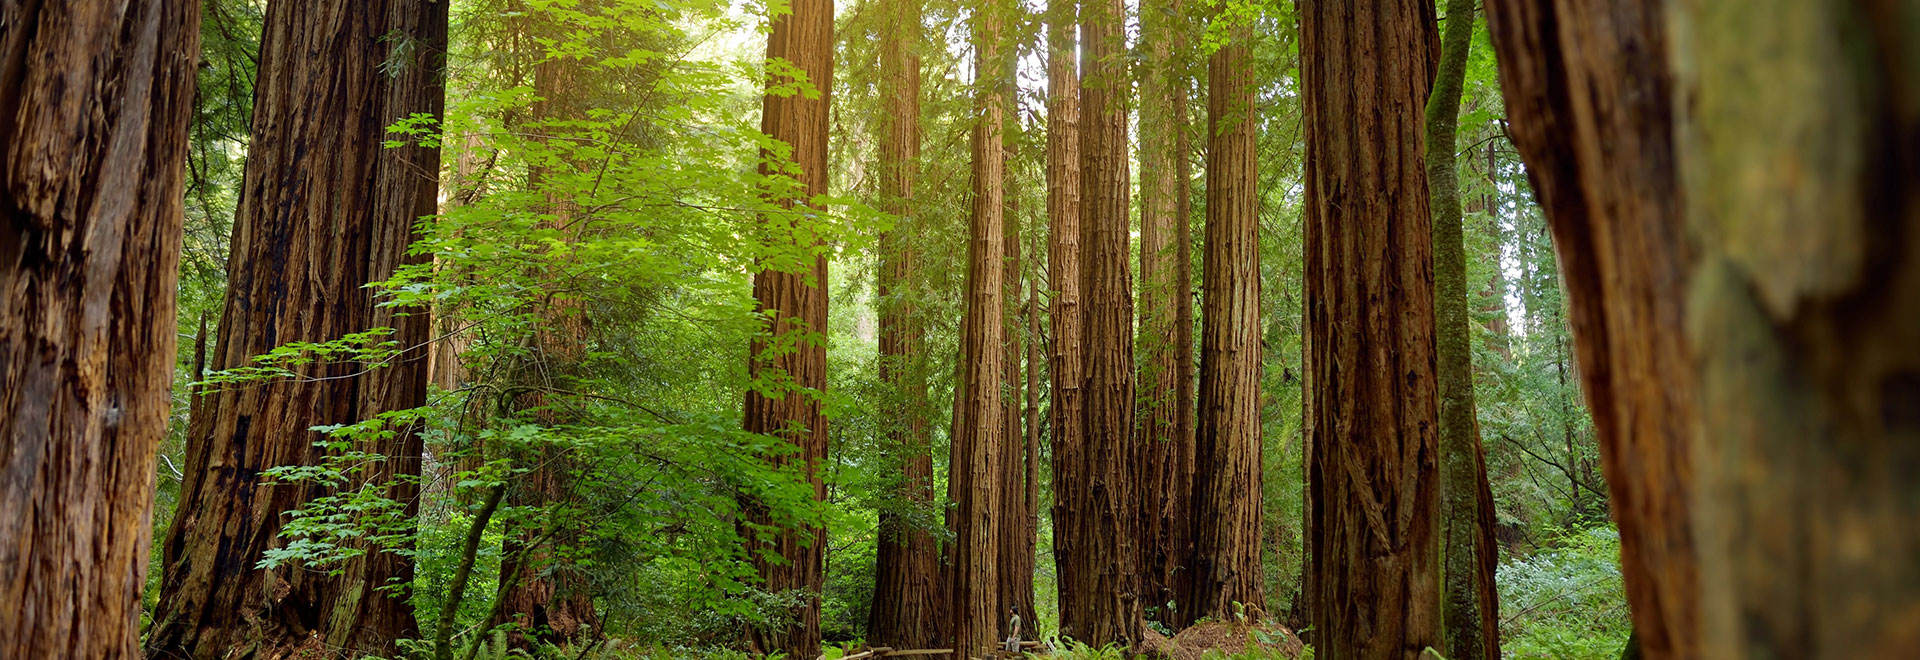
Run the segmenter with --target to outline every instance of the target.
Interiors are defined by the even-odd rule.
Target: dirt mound
[[[1176,660],[1199,660],[1206,651],[1218,651],[1230,655],[1256,647],[1275,651],[1287,658],[1297,657],[1305,646],[1289,629],[1277,624],[1256,625],[1241,623],[1225,623],[1215,622],[1198,624],[1181,631],[1173,638],[1169,655]]]

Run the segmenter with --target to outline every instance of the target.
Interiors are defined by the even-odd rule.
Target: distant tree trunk
[[[1002,390],[1004,371],[1004,221],[1005,217],[1003,129],[1007,94],[1001,71],[1010,71],[1000,53],[1002,17],[994,6],[976,12],[972,20],[976,71],[988,81],[975,86],[975,123],[972,129],[972,196],[966,314],[963,329],[961,362],[964,374],[961,422],[952,431],[948,496],[954,507],[950,522],[955,540],[949,554],[948,617],[956,656],[987,656],[994,652],[1000,631],[998,514],[1001,491],[999,476],[1005,405]]]
[[[175,294],[181,247],[184,168],[199,41],[200,4],[192,2],[24,3],[0,2],[0,136],[0,326],[0,539],[0,657],[62,660],[138,658],[142,595],[148,569],[156,451],[166,434],[176,343]]]
[[[1716,559],[1700,564],[1700,647],[1707,658],[1795,657],[1815,659],[1920,657],[1920,525],[1920,312],[1920,191],[1913,187],[1920,162],[1920,2],[1805,3],[1770,0],[1734,6],[1683,0],[1670,7],[1682,129],[1677,142],[1685,213],[1701,250],[1685,307],[1699,401],[1694,532],[1699,556]]]
[[[1026,450],[1022,425],[1023,386],[1021,360],[1024,343],[1021,333],[1020,299],[1022,274],[1020,222],[1016,187],[1010,170],[1018,152],[1013,142],[1003,140],[1004,156],[1002,171],[1005,206],[1003,246],[1005,268],[1003,283],[1003,329],[1004,398],[999,456],[998,503],[995,523],[998,527],[999,640],[1007,637],[1010,611],[1019,611],[1023,622],[1022,639],[1032,639],[1034,576],[1033,538],[1036,530],[1030,526],[1025,494],[1027,490]],[[1004,116],[1008,133],[1014,132],[1018,125],[1012,113]]]
[[[1204,329],[1201,335],[1200,400],[1192,524],[1194,544],[1190,595],[1183,604],[1183,623],[1190,624],[1201,617],[1234,620],[1236,603],[1253,612],[1265,606],[1261,559],[1262,520],[1260,392],[1262,348],[1260,312],[1260,254],[1257,179],[1257,121],[1248,27],[1232,30],[1230,40],[1214,53],[1209,61],[1206,250],[1202,276]]]
[[[1455,148],[1458,138],[1458,118],[1474,24],[1475,0],[1446,0],[1447,20],[1438,71],[1426,110],[1426,140],[1425,159],[1432,210],[1441,465],[1441,513],[1446,655],[1453,660],[1499,660],[1498,607],[1494,575],[1497,564],[1494,508],[1476,416],[1473,386],[1472,341],[1473,329],[1467,285],[1467,260]]]
[[[397,316],[363,285],[388,278],[396,267],[422,258],[405,255],[418,217],[434,212],[438,147],[383,148],[386,125],[417,113],[437,115],[441,109],[447,15],[445,2],[398,0],[388,3],[274,2],[267,8],[249,154],[213,368],[227,369],[251,363],[251,357],[292,341],[323,342],[382,326],[396,329],[391,339],[407,350],[383,366],[325,361],[298,368],[297,378],[229,386],[205,393],[201,415],[189,425],[186,479],[166,544],[161,596],[147,641],[149,654],[172,658],[217,658],[244,647],[263,659],[317,647],[389,656],[395,639],[412,636],[415,622],[405,593],[375,589],[412,580],[411,559],[375,550],[342,566],[340,576],[291,566],[268,570],[254,568],[266,549],[279,546],[284,514],[329,491],[312,484],[262,484],[260,472],[283,465],[318,465],[323,458],[313,426],[357,422],[424,403],[426,379],[423,346],[430,328],[425,312]],[[414,428],[398,428],[392,438],[361,449],[388,456],[374,479],[384,481],[418,474],[421,446]],[[394,481],[387,496],[414,506],[415,485]]]
[[[1696,424],[1691,353],[1683,331],[1686,312],[1677,292],[1686,290],[1694,255],[1682,223],[1674,157],[1672,77],[1668,70],[1665,3],[1641,0],[1623,2],[1488,0],[1487,11],[1514,142],[1523,157],[1557,245],[1586,400],[1592,414],[1614,518],[1620,530],[1622,570],[1637,639],[1644,656],[1653,660],[1699,657],[1698,569],[1691,527],[1691,435]]]
[[[1140,147],[1141,246],[1140,251],[1141,358],[1138,378],[1147,395],[1140,403],[1136,442],[1141,450],[1141,572],[1143,605],[1149,616],[1176,626],[1178,609],[1168,609],[1168,604],[1184,599],[1191,544],[1191,511],[1194,452],[1191,358],[1192,340],[1189,224],[1190,190],[1186,160],[1187,83],[1183,67],[1185,27],[1179,0],[1151,0],[1142,8],[1142,28],[1149,58],[1141,74]]]
[[[579,546],[585,525],[568,513],[537,520],[539,527],[524,528],[502,540],[497,612],[488,625],[517,624],[509,639],[513,648],[531,649],[533,639],[563,646],[601,634],[588,580],[578,567],[558,558],[553,546]],[[531,364],[524,364],[512,385],[528,388],[512,402],[515,414],[527,414],[542,426],[553,428],[577,422],[577,414],[568,409],[566,398],[551,392],[577,390],[587,351],[588,327],[580,302],[548,294],[535,299],[533,312],[539,322],[532,336]],[[567,123],[588,118],[586,73],[580,60],[534,52],[533,88],[538,99],[530,107],[530,133],[565,136]],[[554,230],[563,242],[576,243],[587,220],[564,174],[590,167],[565,149],[566,139],[549,138],[543,147],[559,155],[559,165],[529,168],[528,189],[544,196],[544,228]],[[579,499],[571,474],[574,464],[563,448],[548,444],[520,458],[534,470],[510,484],[506,498],[511,507],[542,507],[569,504]],[[526,20],[529,43],[542,38],[562,39],[568,27],[531,11]],[[553,267],[535,276],[551,281],[561,269]]]
[[[1334,0],[1301,4],[1303,92],[1307,140],[1306,191],[1306,288],[1311,337],[1313,437],[1308,465],[1313,511],[1309,534],[1314,571],[1315,645],[1328,658],[1416,658],[1426,646],[1442,648],[1438,516],[1439,487],[1431,230],[1417,110],[1428,101],[1437,41],[1433,2],[1398,0],[1376,3]]]
[[[800,168],[798,179],[809,197],[827,193],[828,119],[832,91],[834,6],[831,0],[792,0],[787,11],[772,18],[766,59],[782,60],[803,74],[818,94],[765,94],[761,132],[790,146],[792,159]],[[825,528],[780,531],[766,548],[750,539],[750,552],[765,589],[773,592],[804,591],[805,601],[792,625],[778,629],[753,631],[753,645],[766,652],[783,651],[791,657],[810,658],[820,653],[819,596],[822,587]],[[816,501],[825,498],[825,487],[817,468],[828,452],[827,424],[818,398],[805,392],[789,391],[772,398],[750,389],[745,398],[744,429],[749,432],[778,435],[801,450],[792,460],[804,460]],[[761,313],[769,315],[769,337],[795,332],[826,332],[828,317],[826,256],[821,253],[806,271],[757,270],[752,288]],[[825,390],[825,345],[807,340],[791,350],[769,351],[769,339],[759,337],[750,344],[749,377],[757,377],[770,369],[784,374],[797,389]],[[748,519],[761,526],[773,523],[765,510],[749,505]],[[768,74],[768,89],[795,84],[790,78]],[[775,199],[784,208],[804,207],[811,199]],[[758,558],[759,550],[771,551],[779,560]]]
[[[1067,566],[1082,548],[1074,526],[1083,507],[1076,495],[1083,489],[1078,470],[1087,444],[1083,430],[1084,403],[1081,389],[1084,366],[1080,272],[1080,233],[1079,88],[1076,43],[1077,0],[1049,0],[1047,22],[1048,109],[1046,182],[1048,187],[1050,320],[1049,413],[1051,451],[1053,550],[1056,568]],[[1081,593],[1063,578],[1055,581],[1059,612],[1081,611]]]
[[[1023,639],[1040,640],[1041,636],[1038,617],[1034,610],[1035,590],[1031,584],[1033,568],[1037,560],[1037,546],[1039,523],[1039,446],[1041,441],[1038,375],[1042,364],[1040,346],[1042,339],[1040,316],[1039,272],[1036,264],[1028,278],[1028,299],[1025,311],[1027,327],[1027,369],[1025,377],[1025,486],[1023,515],[1027,520],[1027,534],[1024,540],[1029,584],[1020,603],[1020,613],[1026,623],[1023,627]]]
[[[880,207],[897,217],[897,226],[880,239],[880,332],[881,376],[903,403],[895,415],[888,448],[902,467],[901,486],[893,496],[914,507],[932,508],[933,480],[931,449],[926,421],[927,389],[922,322],[913,304],[918,290],[917,261],[918,210],[914,202],[920,147],[920,82],[921,0],[888,0],[881,7],[893,29],[882,30],[881,54],[882,114],[880,137]],[[898,648],[931,648],[940,641],[939,556],[932,534],[913,519],[890,510],[881,511],[875,588],[868,633],[870,643]]]
[[[1128,648],[1139,642],[1142,611],[1139,577],[1137,469],[1138,452],[1133,441],[1134,382],[1129,200],[1128,93],[1124,3],[1120,0],[1097,0],[1082,7],[1083,48],[1087,58],[1081,85],[1085,100],[1084,144],[1080,154],[1082,199],[1080,235],[1085,254],[1079,265],[1085,304],[1081,311],[1086,353],[1083,378],[1085,443],[1064,468],[1073,475],[1057,534],[1075,538],[1072,551],[1058,567],[1061,589],[1074,592],[1073,598],[1063,598],[1062,633],[1095,646],[1112,643]]]

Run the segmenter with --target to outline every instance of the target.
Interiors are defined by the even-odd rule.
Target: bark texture
[[[1260,319],[1260,268],[1255,101],[1248,29],[1238,27],[1209,60],[1206,249],[1202,275],[1204,328],[1201,337],[1200,400],[1192,525],[1194,545],[1190,594],[1182,604],[1183,623],[1190,624],[1201,617],[1234,621],[1236,603],[1254,613],[1265,607],[1261,560],[1262,514],[1260,395],[1263,326]]]
[[[1702,658],[1890,658],[1920,655],[1920,511],[1920,313],[1920,192],[1911,185],[1920,173],[1920,45],[1911,36],[1920,28],[1920,2],[1797,3],[1773,0],[1730,6],[1683,0],[1670,8],[1680,125],[1677,144],[1685,212],[1700,249],[1685,306],[1699,401],[1694,532],[1702,562],[1699,573]]]
[[[1663,3],[1643,0],[1625,2],[1488,0],[1487,12],[1514,143],[1522,156],[1553,233],[1568,297],[1569,317],[1587,403],[1592,415],[1613,514],[1620,532],[1622,570],[1637,639],[1647,659],[1699,658],[1698,569],[1691,527],[1691,435],[1697,420],[1690,350],[1684,332],[1684,303],[1674,292],[1687,290],[1693,253],[1681,219],[1672,127],[1673,95]]]
[[[1428,99],[1437,47],[1433,3],[1413,0],[1373,2],[1322,0],[1301,4],[1302,68],[1307,150],[1305,278],[1310,336],[1312,436],[1308,466],[1312,512],[1309,530],[1313,570],[1315,647],[1328,658],[1415,658],[1427,647],[1442,647],[1437,523],[1439,486],[1431,233],[1419,111]]]
[[[900,487],[893,496],[908,506],[931,509],[933,497],[933,469],[926,414],[928,402],[922,322],[912,302],[917,299],[917,210],[914,200],[920,148],[920,57],[917,52],[922,37],[921,0],[889,0],[880,6],[894,28],[883,31],[880,51],[883,113],[879,138],[880,208],[896,216],[896,227],[880,238],[880,334],[881,376],[900,402],[888,446],[902,467]],[[940,638],[939,554],[932,535],[923,523],[895,511],[881,511],[874,597],[868,631],[870,643],[898,648],[932,648]]]
[[[119,659],[138,657],[142,594],[148,567],[156,450],[166,433],[176,343],[175,292],[181,247],[183,179],[199,31],[199,3],[140,1],[121,3],[44,3],[0,0],[0,540],[0,658]]]
[[[950,525],[954,540],[949,557],[948,620],[956,656],[991,656],[1000,638],[999,526],[1000,468],[1006,408],[1002,388],[1005,370],[1004,357],[1005,202],[1003,133],[1007,91],[1000,72],[1007,70],[1001,51],[1001,8],[987,6],[972,18],[976,68],[983,78],[975,83],[975,123],[972,129],[972,194],[966,307],[960,361],[964,379],[957,424],[953,430],[949,474]]]
[[[749,375],[756,378],[769,371],[784,374],[794,388],[773,398],[753,389],[746,393],[744,427],[746,431],[776,435],[800,449],[787,460],[805,461],[816,501],[825,497],[825,487],[817,468],[828,452],[827,424],[818,398],[800,389],[825,390],[826,346],[819,340],[791,341],[792,347],[776,349],[770,339],[797,332],[826,333],[827,323],[827,259],[820,253],[805,270],[789,271],[766,269],[755,272],[753,290],[759,311],[768,318],[768,334],[751,342]],[[834,6],[831,0],[793,0],[787,12],[774,17],[768,39],[767,60],[781,60],[803,74],[816,93],[765,94],[761,132],[790,146],[792,161],[799,167],[798,179],[809,198],[827,192],[828,118],[832,91]],[[782,530],[767,543],[750,542],[749,549],[765,589],[773,592],[804,591],[806,604],[796,611],[791,625],[752,631],[753,644],[764,652],[782,651],[791,657],[813,657],[819,654],[819,594],[823,583],[824,527]],[[800,214],[811,199],[779,199],[775,202]],[[771,524],[765,512],[750,506],[749,519],[759,525]],[[768,89],[795,84],[794,79],[769,75]],[[760,549],[778,555],[778,561],[758,557]]]
[[[1082,382],[1084,439],[1064,469],[1072,474],[1056,522],[1056,536],[1073,536],[1074,545],[1058,566],[1062,601],[1062,634],[1097,647],[1111,643],[1130,648],[1140,640],[1143,603],[1139,593],[1138,478],[1133,427],[1134,388],[1133,315],[1129,212],[1128,77],[1124,26],[1125,8],[1122,0],[1096,0],[1083,6],[1081,26],[1087,63],[1082,72],[1083,114],[1080,242],[1084,251],[1079,274],[1084,302],[1081,314],[1086,349]]]
[[[374,550],[343,565],[339,576],[287,565],[271,570],[256,568],[265,550],[286,542],[278,536],[285,513],[329,491],[313,484],[264,484],[261,472],[282,465],[318,465],[324,457],[311,426],[353,423],[424,404],[427,373],[424,351],[430,325],[423,309],[398,317],[365,283],[387,279],[397,267],[422,257],[405,255],[418,219],[436,209],[438,147],[383,148],[386,125],[417,113],[438,115],[442,107],[447,14],[443,2],[396,0],[388,3],[274,2],[267,8],[249,149],[213,369],[230,369],[289,341],[325,342],[377,327],[393,327],[391,339],[406,351],[382,364],[319,362],[298,368],[295,378],[224,386],[204,393],[200,416],[191,421],[179,509],[165,543],[160,601],[146,642],[149,655],[163,658],[276,657],[309,648],[344,649],[352,653],[392,654],[393,640],[414,635],[414,618],[404,590],[376,590],[412,581],[412,563],[400,555]],[[371,479],[376,483],[418,474],[421,446],[414,428],[400,428],[390,438],[360,449],[388,457]],[[394,482],[386,496],[414,507],[415,485]]]
[[[1444,568],[1444,619],[1447,657],[1456,660],[1499,659],[1498,610],[1494,575],[1497,564],[1494,507],[1475,410],[1471,340],[1473,332],[1467,283],[1462,203],[1455,154],[1460,106],[1474,23],[1474,0],[1448,0],[1443,46],[1431,97],[1426,105],[1426,162],[1433,223],[1440,450],[1442,458],[1441,546]]]
[[[1190,232],[1190,192],[1187,127],[1188,86],[1184,58],[1187,29],[1180,0],[1148,0],[1140,11],[1148,58],[1141,72],[1140,143],[1140,352],[1138,381],[1145,390],[1137,413],[1136,442],[1141,451],[1141,590],[1147,615],[1177,626],[1191,549],[1194,454]]]
[[[1073,495],[1081,491],[1079,465],[1086,451],[1082,417],[1084,404],[1081,387],[1084,370],[1080,270],[1081,239],[1080,234],[1079,87],[1076,47],[1077,0],[1049,0],[1047,22],[1048,99],[1046,169],[1049,228],[1048,280],[1052,295],[1050,300],[1049,413],[1051,451],[1053,550],[1056,567],[1065,566],[1081,551],[1082,541],[1070,530],[1079,506]],[[1056,583],[1058,607],[1063,613],[1081,610],[1081,592],[1059,579]]]

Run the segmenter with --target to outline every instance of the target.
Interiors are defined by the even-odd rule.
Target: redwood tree
[[[1052,294],[1050,302],[1049,411],[1052,487],[1051,513],[1054,532],[1054,557],[1056,566],[1066,566],[1082,546],[1071,526],[1082,505],[1073,495],[1081,490],[1078,469],[1084,449],[1082,381],[1084,357],[1080,295],[1080,240],[1079,86],[1076,47],[1077,0],[1049,0],[1047,20],[1047,66],[1048,76],[1046,174],[1049,235],[1048,280]],[[1082,594],[1062,581],[1056,582],[1059,611],[1080,611]]]
[[[1192,524],[1194,544],[1189,593],[1182,603],[1182,621],[1189,624],[1203,616],[1232,621],[1237,603],[1253,609],[1265,607],[1261,559],[1262,520],[1260,390],[1263,328],[1260,317],[1260,265],[1255,104],[1248,28],[1239,26],[1209,60],[1206,249],[1202,275],[1204,328],[1201,337],[1200,402]]]
[[[825,332],[827,325],[827,259],[821,252],[805,267],[791,271],[765,267],[755,271],[752,290],[760,312],[768,318],[767,332],[750,343],[749,376],[757,379],[770,372],[790,381],[792,387],[773,396],[752,388],[745,395],[744,428],[750,432],[776,435],[798,448],[798,453],[781,459],[803,461],[816,500],[825,499],[825,487],[817,466],[827,455],[827,425],[819,398],[808,391],[825,390],[826,348],[823,342],[808,340],[792,342],[790,347],[776,348],[773,338],[797,332]],[[761,131],[790,147],[803,199],[783,198],[772,201],[797,215],[811,213],[804,207],[827,189],[828,121],[832,87],[834,6],[832,0],[793,0],[784,12],[772,17],[766,59],[806,77],[801,82],[769,65]],[[796,609],[792,623],[773,629],[754,629],[752,642],[764,652],[782,651],[791,657],[814,657],[820,652],[819,596],[823,582],[824,527],[778,531],[768,543],[749,539],[750,554],[767,592],[802,591],[805,604]],[[773,524],[767,512],[757,505],[748,507],[749,522],[761,526]],[[761,174],[769,174],[768,154],[763,154]],[[787,246],[805,251],[814,245]],[[786,89],[798,85],[808,92]]]
[[[996,520],[1001,495],[1000,466],[1006,408],[1002,390],[1004,371],[1004,232],[1005,204],[1003,135],[1007,84],[1001,72],[1010,70],[1001,54],[1002,7],[983,2],[971,19],[975,52],[974,123],[972,130],[972,191],[965,313],[960,360],[963,382],[952,435],[949,478],[950,522],[954,542],[947,554],[949,565],[947,586],[950,641],[957,655],[990,655],[1000,638],[999,527]]]
[[[1069,553],[1058,563],[1063,635],[1097,646],[1112,643],[1127,647],[1139,642],[1143,605],[1139,588],[1137,453],[1133,436],[1133,311],[1130,244],[1127,51],[1124,28],[1125,9],[1123,0],[1097,0],[1082,6],[1082,31],[1087,65],[1082,71],[1084,133],[1080,157],[1082,198],[1080,236],[1083,252],[1080,268],[1085,359],[1082,380],[1084,438],[1062,469],[1071,474],[1056,523],[1056,535],[1075,539]]]
[[[1647,659],[1699,657],[1698,569],[1691,525],[1693,463],[1689,447],[1696,422],[1691,353],[1683,329],[1687,312],[1677,292],[1687,290],[1694,255],[1682,222],[1673,139],[1673,78],[1668,67],[1665,3],[1650,0],[1533,2],[1526,0],[1488,0],[1487,12],[1514,143],[1520,153],[1554,236],[1587,406],[1591,412],[1614,519],[1620,531],[1622,572],[1638,645]]]
[[[1700,558],[1700,651],[1705,658],[1791,657],[1817,659],[1914,657],[1920,654],[1920,533],[1920,481],[1920,312],[1920,198],[1913,185],[1920,166],[1920,49],[1914,38],[1920,2],[1808,3],[1767,0],[1730,5],[1683,0],[1669,6],[1680,122],[1677,149],[1684,214],[1700,249],[1689,287],[1661,289],[1662,298],[1684,295],[1696,388],[1694,536]]]
[[[394,0],[387,2],[271,2],[265,18],[250,145],[228,273],[229,284],[211,368],[234,369],[289,341],[325,342],[381,326],[395,329],[390,339],[407,350],[380,364],[325,360],[294,368],[297,377],[227,385],[204,393],[199,415],[191,421],[178,511],[165,542],[160,598],[146,643],[151,655],[213,659],[247,647],[264,658],[320,646],[368,654],[392,654],[395,639],[412,636],[415,622],[405,592],[380,588],[412,581],[411,559],[375,547],[331,573],[288,565],[259,569],[265,551],[286,543],[278,534],[288,512],[330,491],[311,483],[267,485],[259,475],[272,467],[320,464],[324,457],[314,426],[353,423],[424,404],[427,374],[423,350],[430,328],[424,311],[397,316],[366,283],[386,280],[398,266],[423,258],[405,254],[417,220],[436,206],[438,149],[422,145],[384,148],[385,126],[416,114],[438,115],[442,106],[447,15],[445,2]],[[422,444],[414,428],[404,428],[360,448],[387,457],[372,478],[412,512]]]
[[[1433,3],[1426,0],[1321,0],[1301,4],[1301,60],[1306,136],[1306,285],[1310,347],[1312,434],[1308,466],[1312,512],[1308,533],[1312,566],[1314,646],[1329,658],[1415,658],[1428,646],[1442,649],[1437,539],[1438,453],[1431,236],[1419,110],[1428,98],[1437,41]]]
[[[917,252],[915,241],[918,210],[914,203],[920,147],[920,80],[921,0],[886,0],[880,7],[892,29],[882,29],[880,53],[881,89],[879,188],[880,207],[896,217],[896,226],[880,238],[880,374],[900,403],[892,422],[888,447],[902,468],[900,487],[894,494],[903,506],[932,507],[933,481],[931,448],[926,420],[927,393],[922,322],[915,307]],[[867,637],[871,643],[899,648],[930,648],[939,641],[940,619],[938,552],[931,532],[896,510],[881,510],[875,586]]]
[[[61,659],[138,658],[142,592],[147,573],[156,455],[170,412],[175,336],[175,291],[181,246],[184,163],[199,41],[198,2],[30,3],[0,1],[0,52],[9,54],[0,74],[0,231],[0,539],[0,657]]]
[[[1188,85],[1185,66],[1186,29],[1180,0],[1157,0],[1144,3],[1140,16],[1149,56],[1141,72],[1140,143],[1140,351],[1139,381],[1144,389],[1136,430],[1141,456],[1141,591],[1148,614],[1173,625],[1184,603],[1169,611],[1167,604],[1185,599],[1186,563],[1191,550],[1191,508],[1194,455],[1190,230],[1190,168],[1188,162]]]

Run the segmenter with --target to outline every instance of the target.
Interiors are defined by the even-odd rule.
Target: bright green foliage
[[[740,631],[788,611],[804,595],[760,590],[741,540],[786,526],[824,525],[828,533],[821,625],[829,644],[862,640],[872,597],[877,519],[886,510],[944,538],[944,506],[894,498],[902,470],[889,441],[904,397],[878,377],[877,310],[908,303],[924,325],[925,353],[905,365],[930,383],[926,404],[908,414],[928,422],[938,493],[943,493],[964,279],[972,76],[963,25],[976,2],[933,0],[925,6],[921,124],[924,139],[912,221],[901,234],[917,253],[915,281],[883,299],[876,290],[876,237],[895,221],[874,211],[879,34],[889,26],[867,0],[840,3],[830,129],[831,189],[811,213],[785,211],[765,201],[797,193],[785,147],[758,133],[763,74],[786,65],[763,62],[766,6],[713,0],[454,0],[446,117],[403,119],[381,139],[441,145],[442,212],[422,220],[416,251],[432,258],[380,285],[393,303],[433,313],[436,360],[458,359],[458,379],[433,392],[425,408],[329,427],[324,462],[271,470],[271,479],[333,487],[289,519],[283,547],[258,561],[327,570],[363,551],[411,553],[418,571],[410,593],[427,635],[445,603],[479,504],[496,484],[525,484],[543,469],[561,477],[554,492],[503,505],[483,531],[464,598],[455,604],[454,647],[490,659],[511,653],[483,625],[492,609],[508,539],[533,540],[541,571],[584,578],[611,643],[579,657],[740,658]],[[1605,518],[1605,488],[1580,394],[1551,245],[1514,150],[1502,136],[1500,95],[1483,27],[1468,66],[1459,145],[1480,421],[1501,522],[1506,647],[1519,657],[1585,657],[1583,648],[1618,649],[1625,619]],[[1263,427],[1267,615],[1285,618],[1300,588],[1303,548],[1302,142],[1296,25],[1289,2],[1223,0],[1230,20],[1255,23],[1264,338]],[[251,113],[252,79],[265,0],[207,0],[190,162],[174,430],[162,453],[156,526],[172,520],[191,381],[221,388],[292,376],[294,365],[347,360],[371,369],[429,348],[394,345],[386,328],[280,348],[242,368],[208,376],[191,372],[200,319],[216,328]],[[796,387],[778,374],[747,378],[747,344],[764,329],[749,290],[756,269],[799,270],[823,251],[831,260],[829,326],[769,339],[775,352],[818,341],[828,345],[828,389],[819,393],[831,421],[826,502],[814,502],[797,466],[775,469],[766,458],[795,450],[777,438],[741,432],[741,400],[749,388],[777,395]],[[1021,223],[1023,266],[1047,306],[1043,83],[1025,64],[1008,135],[1010,220]],[[382,460],[364,447],[415,422],[426,431],[417,518],[361,477]],[[1034,621],[1042,634],[1057,632],[1047,442],[1042,438]],[[540,116],[537,68],[560,61],[577,70],[568,116]],[[1009,50],[1034,60],[1039,22],[1010,6]],[[1205,103],[1205,38],[1178,59],[1190,69],[1193,103]],[[1194,167],[1193,254],[1202,254],[1205,168]],[[746,499],[769,505],[775,526],[743,528],[738,513]],[[1118,650],[1059,644],[1061,658],[1114,658]],[[1206,112],[1195,109],[1188,131],[1199,164]],[[1219,2],[1187,1],[1188,13],[1203,17]],[[1047,408],[1045,364],[1040,368],[1042,428]],[[1575,599],[1559,587],[1595,584]]]
[[[1618,561],[1619,535],[1607,526],[1569,532],[1557,540],[1553,549],[1503,563],[1498,574],[1505,653],[1515,659],[1595,660],[1617,658],[1631,630]]]

